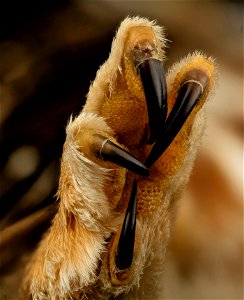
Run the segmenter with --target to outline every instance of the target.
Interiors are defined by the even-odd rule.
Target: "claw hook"
[[[148,167],[152,166],[163,153],[171,143],[174,139],[184,124],[193,109],[197,104],[203,93],[208,82],[208,78],[206,74],[200,70],[195,70],[188,73],[186,79],[182,86],[180,87],[178,95],[175,104],[172,109],[166,121],[162,131],[158,139],[155,143],[150,153],[145,162],[145,165]]]
[[[122,148],[115,144],[107,138],[100,135],[94,135],[94,148],[93,150],[97,156],[106,161],[109,161],[116,164],[128,169],[129,170],[133,172],[142,176],[148,176],[151,174],[150,173],[147,167],[137,159],[128,152],[126,151]]]
[[[162,62],[156,59],[151,58],[143,61],[138,67],[142,82],[146,99],[148,112],[149,122],[150,136],[148,141],[148,145],[154,143],[157,139],[164,123],[166,118],[167,112],[167,89],[166,84],[165,73],[163,67]]]
[[[132,187],[132,190],[125,216],[122,228],[120,235],[117,251],[116,250],[115,262],[118,269],[123,270],[127,269],[131,266],[133,258],[134,250],[135,233],[136,225],[136,215],[137,193],[137,181],[135,180]]]

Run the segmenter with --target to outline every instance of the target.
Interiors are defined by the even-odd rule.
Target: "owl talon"
[[[174,139],[184,124],[194,107],[196,106],[206,87],[208,82],[208,78],[206,74],[199,70],[195,70],[188,73],[186,79],[182,86],[180,87],[178,95],[175,104],[172,109],[165,123],[161,132],[150,153],[145,162],[145,165],[148,167],[152,166],[163,153],[171,143]]]
[[[115,261],[117,269],[123,270],[127,269],[131,266],[133,258],[134,250],[135,233],[136,225],[136,215],[137,193],[137,181],[135,180],[133,184],[132,190],[129,202],[127,208],[122,228],[120,235],[118,246],[116,253]]]
[[[144,60],[138,67],[144,89],[147,105],[149,121],[150,135],[148,142],[148,144],[153,144],[158,137],[166,118],[167,112],[167,90],[165,76],[163,67],[162,62],[156,59],[150,58],[151,59]]]
[[[147,177],[150,176],[150,173],[146,166],[128,152],[126,151],[122,148],[115,144],[107,138],[100,135],[95,135],[94,137],[94,141],[93,150],[97,156],[106,161],[109,161],[116,164],[121,166],[139,175]]]

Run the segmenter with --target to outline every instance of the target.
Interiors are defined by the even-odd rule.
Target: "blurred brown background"
[[[204,141],[187,189],[179,205],[179,211],[166,263],[166,269],[162,283],[162,298],[171,299],[243,299],[243,171],[243,32],[243,3],[235,1],[66,1],[17,1],[9,0],[1,4],[1,27],[0,54],[1,64],[0,77],[1,123],[0,146],[1,155],[0,216],[1,267],[0,290],[0,299],[17,299],[17,291],[28,256],[48,226],[56,208],[55,197],[59,175],[59,166],[65,135],[65,126],[70,115],[77,115],[82,108],[90,83],[94,79],[97,69],[108,57],[113,36],[118,25],[128,15],[137,15],[157,20],[158,24],[165,27],[167,38],[171,41],[167,50],[166,69],[189,52],[200,50],[215,58],[219,68],[219,77],[214,99],[208,105],[208,124]]]

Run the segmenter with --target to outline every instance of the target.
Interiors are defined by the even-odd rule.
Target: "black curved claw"
[[[136,225],[136,215],[137,193],[137,181],[135,180],[133,184],[132,190],[125,216],[122,229],[120,235],[118,246],[116,253],[115,260],[116,267],[121,270],[123,270],[127,269],[131,266],[133,258],[134,250],[135,233]]]
[[[105,137],[100,135],[95,135],[94,138],[95,142],[94,147],[94,149],[93,149],[97,156],[100,156],[103,160],[112,162],[125,168],[126,168],[131,171],[142,176],[150,176],[150,173],[147,167],[137,159],[128,152],[121,148]]]
[[[151,58],[142,62],[138,67],[144,89],[147,105],[149,121],[150,136],[148,141],[149,145],[156,141],[165,121],[167,113],[167,92],[165,75],[162,63],[158,60]]]
[[[206,76],[205,74],[200,74],[202,77],[202,83],[194,79],[190,79],[185,82],[180,89],[177,97],[176,102],[166,121],[163,129],[158,139],[155,143],[150,153],[145,162],[145,165],[148,167],[152,166],[168,147],[182,127],[192,110],[195,106],[200,98],[207,83]]]

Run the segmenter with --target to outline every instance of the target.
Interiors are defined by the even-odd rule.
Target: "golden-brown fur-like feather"
[[[214,61],[197,52],[188,56],[180,62],[174,65],[167,75],[168,101],[169,111],[176,100],[178,90],[184,82],[186,74],[190,69],[200,69],[208,76],[209,82],[199,102],[175,139],[162,156],[150,169],[151,177],[147,178],[137,177],[138,189],[137,221],[134,256],[132,265],[129,269],[121,271],[116,268],[115,255],[124,215],[135,175],[121,167],[104,161],[93,154],[92,148],[94,144],[93,135],[97,133],[108,138],[144,161],[152,146],[145,144],[145,139],[148,135],[148,118],[145,98],[142,85],[133,60],[138,57],[138,48],[146,47],[152,50],[152,57],[163,62],[164,56],[165,39],[162,28],[145,19],[136,17],[124,19],[112,44],[111,54],[105,63],[99,70],[95,79],[90,88],[84,108],[78,117],[70,121],[67,127],[67,136],[63,151],[59,189],[57,194],[60,202],[58,211],[49,230],[41,242],[29,265],[23,285],[23,300],[29,297],[36,300],[77,299],[106,299],[112,296],[120,296],[129,299],[141,299],[152,296],[157,297],[157,277],[163,271],[165,254],[175,213],[175,206],[188,179],[198,150],[205,125],[204,104],[210,95],[214,84],[215,72]]]

